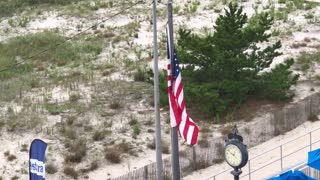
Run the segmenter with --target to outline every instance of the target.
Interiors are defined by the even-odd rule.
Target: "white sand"
[[[1,175],[5,178],[9,178],[13,176],[18,172],[22,179],[26,179],[27,175],[20,175],[21,168],[27,169],[27,163],[28,155],[24,152],[20,152],[21,144],[30,144],[32,139],[38,137],[46,139],[54,149],[48,151],[48,153],[59,152],[63,149],[62,145],[54,146],[55,140],[51,139],[44,134],[28,133],[22,132],[18,134],[14,135],[1,132],[0,141],[0,169]],[[36,18],[28,23],[26,28],[18,27],[10,27],[7,20],[0,22],[0,42],[4,41],[8,38],[32,32],[38,32],[47,29],[58,29],[66,35],[71,35],[79,32],[77,26],[82,30],[90,26],[96,22],[95,20],[90,20],[83,18],[77,18],[61,16],[57,13],[53,12],[48,12]],[[310,47],[295,49],[291,48],[292,42],[303,42],[306,37],[315,39],[309,44],[319,44],[320,36],[320,29],[319,25],[309,24],[307,20],[303,16],[305,12],[299,11],[289,15],[289,19],[297,23],[292,29],[293,35],[282,39],[283,46],[281,50],[285,54],[274,60],[273,67],[278,63],[282,62],[288,57],[296,56],[302,51],[315,50]],[[106,179],[110,177],[115,177],[155,161],[155,152],[147,149],[142,145],[143,152],[139,153],[139,157],[125,157],[123,163],[116,165],[112,165],[105,161],[101,161],[99,169],[88,174],[89,179]],[[193,30],[203,32],[203,28],[212,28],[218,15],[212,10],[204,10],[206,6],[213,1],[203,0],[196,14],[188,18],[185,11],[183,16],[174,15],[175,31],[179,26],[184,25]],[[320,123],[307,123],[290,132],[250,149],[250,157],[251,157],[288,140],[305,133],[312,129],[319,127]],[[58,86],[49,90],[42,89],[37,93],[32,92],[32,98],[40,100],[31,102],[43,102],[43,96],[50,95],[52,102],[64,102],[69,100],[70,92]],[[152,35],[152,27],[147,21],[143,21],[138,32],[138,38],[133,40],[135,46],[140,45],[143,51],[147,50],[151,51],[153,42]],[[194,173],[184,179],[204,179],[227,168],[226,163],[221,165],[213,166]],[[140,20],[141,18],[124,14],[112,20],[105,23],[105,26],[110,28],[117,27],[121,27],[131,22]],[[317,92],[320,87],[315,87],[311,84],[307,82],[302,82],[294,87],[297,94],[295,101],[305,97],[312,93],[309,88],[314,87]],[[111,55],[112,43],[106,45],[102,53],[97,60],[98,64],[112,61]],[[118,59],[123,59],[122,56],[126,56],[135,61],[137,56],[131,56],[134,52],[132,49],[124,50],[120,47],[116,47],[114,52],[122,52]],[[132,78],[121,70],[114,73],[108,78],[132,81]],[[253,6],[255,1],[251,0],[243,3],[244,11],[251,17],[254,13]],[[89,102],[91,89],[88,87],[80,86],[81,97]],[[162,32],[164,34],[166,18],[159,18],[158,27],[158,39],[160,40]],[[19,159],[8,163],[3,153],[8,150],[17,155]],[[141,106],[142,101],[124,113],[138,114],[138,110],[145,110],[145,105]],[[46,121],[49,121],[48,125],[52,125],[62,120],[62,116],[48,116]],[[276,27],[284,30],[292,27],[287,23],[276,23]],[[62,165],[63,159],[60,154],[49,160]],[[96,14],[104,18],[110,12],[101,8]],[[166,61],[164,57],[159,59],[159,67],[164,70],[166,66]],[[55,175],[49,175],[47,179],[63,179],[59,173]],[[183,0],[175,1],[182,9],[187,2]],[[278,152],[270,153],[270,157],[265,157],[268,161],[277,156]],[[166,112],[161,114],[161,120],[167,119]],[[277,167],[266,171],[271,173],[277,171]],[[320,15],[320,6],[315,11],[315,15]],[[266,5],[269,0],[263,0],[261,5]],[[121,122],[113,126],[117,127],[123,127]],[[302,153],[299,159],[303,160],[305,153]],[[256,163],[263,164],[267,161],[263,160]],[[229,178],[228,172],[222,179]],[[152,68],[154,62],[147,62]],[[297,26],[301,26],[301,31],[296,30]],[[162,136],[164,140],[168,140],[168,136]],[[146,140],[147,136],[143,135],[141,139]],[[17,104],[12,107],[20,107]],[[149,106],[147,110],[153,110]],[[130,140],[130,134],[126,138]],[[302,141],[296,144],[302,145]],[[286,163],[292,165],[294,162]],[[9,28],[9,32],[4,32]],[[98,120],[94,118],[96,124]],[[164,126],[163,131],[168,126]],[[59,171],[62,172],[61,165]],[[162,4],[158,7],[164,7]],[[93,33],[92,29],[89,33]],[[263,178],[261,176],[256,179]],[[125,122],[129,119],[125,119]]]

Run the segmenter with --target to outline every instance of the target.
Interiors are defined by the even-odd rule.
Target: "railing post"
[[[216,176],[214,176],[214,180],[216,180],[216,177],[215,179]]]
[[[282,151],[282,144],[280,147],[280,152],[281,166],[281,172],[283,169],[283,164]]]
[[[249,180],[251,180],[251,171],[250,160],[248,161],[249,175]]]
[[[148,166],[145,166],[144,169],[144,180],[148,180]]]
[[[310,152],[312,149],[312,135],[310,131],[309,135],[310,143]]]

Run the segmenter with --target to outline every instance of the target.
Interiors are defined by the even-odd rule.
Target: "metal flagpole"
[[[156,6],[156,0],[153,0],[153,28],[154,35],[153,33],[154,51],[154,97],[155,117],[155,127],[156,131],[155,133],[156,137],[155,141],[156,147],[156,155],[157,169],[156,173],[157,177],[157,180],[162,180],[163,178],[162,173],[163,169],[162,160],[161,136],[160,120],[159,105],[159,87],[158,58],[157,34],[157,25]]]
[[[173,180],[180,180],[180,170],[179,159],[179,155],[178,138],[177,127],[172,127],[171,132],[171,150],[172,160],[172,172]],[[170,41],[170,45],[169,49],[170,53],[171,71],[171,78],[172,80],[174,66],[173,62],[174,56],[174,51],[173,32],[173,24],[172,5],[172,0],[168,0],[168,22],[170,38],[169,41]]]

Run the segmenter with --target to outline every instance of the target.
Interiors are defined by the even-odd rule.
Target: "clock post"
[[[248,154],[247,147],[243,142],[243,138],[239,133],[237,127],[235,125],[230,134],[229,133],[225,144],[225,151],[224,153],[226,162],[232,167],[235,169],[230,173],[234,176],[234,180],[239,180],[240,174],[242,173],[241,168],[245,166],[247,164],[248,160]]]

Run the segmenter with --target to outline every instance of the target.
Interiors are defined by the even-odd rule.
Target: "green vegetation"
[[[124,1],[116,2],[111,0],[105,1],[107,0],[94,0],[90,1],[82,0],[0,0],[0,18],[5,17],[9,17],[15,14],[20,14],[25,11],[32,12],[36,9],[48,9],[60,10],[64,13],[68,15],[76,16],[80,16],[89,14],[101,8],[112,8],[116,5],[122,7],[128,4],[132,4],[132,2],[128,2]],[[38,10],[37,13],[41,13],[41,10]]]
[[[55,32],[49,31],[45,31],[38,33],[32,34],[28,34],[24,36],[21,36],[10,39],[8,42],[0,44],[0,67],[5,68],[9,68],[9,70],[0,73],[0,80],[5,80],[13,77],[18,75],[22,75],[26,73],[31,72],[33,68],[47,65],[56,66],[63,66],[72,63],[79,66],[80,62],[85,62],[92,59],[101,52],[102,48],[102,42],[94,37],[85,39],[87,40],[76,39],[68,41],[68,39],[62,36]],[[19,64],[18,67],[14,65]]]
[[[285,4],[285,6],[280,7],[282,8],[275,9],[275,6],[270,4],[269,7],[271,7],[270,13],[272,18],[273,17],[276,20],[282,20],[287,21],[288,19],[288,15],[289,13],[298,9],[305,9],[307,10],[312,9],[318,6],[319,3],[314,2],[310,2],[302,0],[278,0],[278,3],[283,4]],[[307,15],[306,14],[306,18],[312,17]]]
[[[133,74],[134,78],[135,81],[150,82],[151,82],[151,78],[153,77],[153,71],[149,68],[144,67],[144,68],[139,67],[137,71]]]
[[[199,5],[200,5],[200,1],[196,0],[193,0],[188,6],[188,10],[187,8],[188,13],[194,14],[197,10]]]
[[[296,60],[296,64],[299,68],[300,71],[306,72],[312,67],[314,63],[316,63],[320,62],[320,51],[315,51],[317,52],[303,52],[298,56]]]
[[[132,135],[135,140],[140,133],[141,133],[140,126],[139,124],[134,124],[136,125],[132,126],[133,130],[133,135]]]
[[[24,10],[32,7],[44,4],[55,5],[65,5],[79,2],[84,0],[1,0],[0,3],[0,18],[3,17],[7,17],[11,16],[16,13],[20,13]]]
[[[314,18],[314,14],[312,12],[309,12],[303,16],[307,19],[311,19]]]
[[[51,115],[57,115],[61,113],[65,110],[65,107],[63,105],[53,104],[47,104],[46,103],[45,108]]]
[[[279,41],[265,48],[258,47],[256,43],[266,42],[272,36],[266,32],[270,30],[273,20],[268,13],[263,13],[249,20],[238,5],[230,3],[225,15],[220,15],[216,22],[215,31],[203,36],[191,33],[191,30],[179,29],[178,49],[177,50],[181,64],[185,64],[183,71],[184,87],[187,104],[192,105],[192,107],[209,115],[224,116],[229,111],[236,108],[250,96],[275,100],[287,100],[293,96],[288,91],[291,85],[296,83],[298,76],[292,75],[289,69],[293,63],[293,60],[289,60],[285,63],[279,65],[269,72],[259,74],[262,70],[268,69],[274,58],[282,54],[277,50],[282,46]],[[166,91],[166,81],[161,83],[162,96]],[[164,80],[164,75],[162,75],[160,80]],[[162,103],[164,98],[160,98]]]

